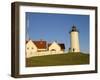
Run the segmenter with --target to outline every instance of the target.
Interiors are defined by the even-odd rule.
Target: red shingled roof
[[[62,43],[63,44],[59,44],[59,46],[62,48],[60,49],[65,49],[65,45]]]
[[[42,41],[33,41],[35,45],[36,45],[38,49],[46,49],[47,48],[46,45],[47,42],[45,41],[40,40]]]
[[[47,46],[49,47],[52,43],[48,43],[48,46],[47,43],[48,42],[41,40],[39,41],[33,41],[33,42],[37,47],[39,49],[47,49]],[[65,45],[62,43],[58,43],[58,45],[62,48],[60,49],[65,49]],[[26,41],[26,45],[27,43],[29,41]]]

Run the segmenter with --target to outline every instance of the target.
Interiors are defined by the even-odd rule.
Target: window
[[[29,47],[26,48],[29,49]]]

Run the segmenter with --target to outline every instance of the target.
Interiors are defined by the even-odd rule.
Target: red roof
[[[33,41],[33,42],[36,46],[38,49],[47,49],[47,46],[49,47],[51,44],[52,43],[48,43],[48,46],[47,43],[48,42],[41,40],[39,41]],[[62,43],[58,43],[58,45],[62,48],[60,49],[65,49],[65,45]],[[26,43],[28,42],[27,40]]]
[[[39,41],[33,41],[33,42],[37,47],[39,49],[46,49],[47,48],[46,45],[46,41],[41,41],[43,40]]]
[[[62,48],[60,49],[65,49],[65,45],[62,43],[63,44],[59,44],[59,46]]]

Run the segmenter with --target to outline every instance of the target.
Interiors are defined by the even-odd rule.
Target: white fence
[[[36,56],[42,56],[49,55],[60,54],[64,54],[66,52],[62,51],[57,52],[55,51],[41,51],[43,52],[38,52],[30,53],[26,54],[26,58],[28,58]]]

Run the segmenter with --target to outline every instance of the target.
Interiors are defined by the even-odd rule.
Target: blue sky
[[[31,38],[29,39],[36,40],[41,40],[39,39],[45,40],[50,43],[54,41],[57,41],[59,43],[64,43],[67,51],[70,46],[70,35],[69,33],[73,25],[75,25],[79,31],[79,32],[80,48],[82,52],[89,52],[89,15],[82,15],[66,14],[58,14],[42,13],[36,13],[26,12],[26,39]]]

